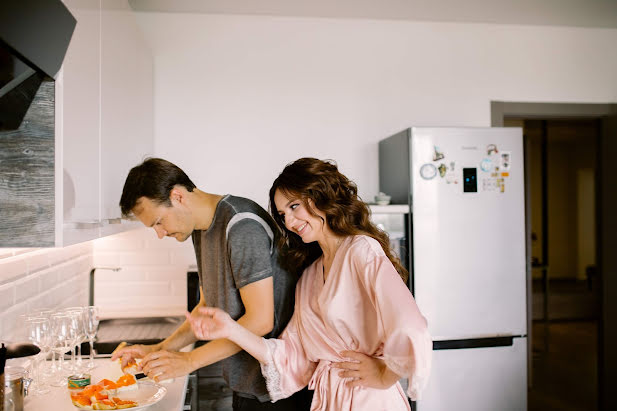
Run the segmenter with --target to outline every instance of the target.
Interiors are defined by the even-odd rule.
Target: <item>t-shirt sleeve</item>
[[[253,219],[246,218],[235,223],[228,232],[227,241],[227,251],[229,254],[232,273],[236,287],[239,289],[249,284],[266,278],[272,275],[271,255],[272,245],[272,240],[260,222]]]

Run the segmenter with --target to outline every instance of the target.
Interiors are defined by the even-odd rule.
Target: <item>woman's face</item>
[[[316,215],[311,214],[305,205],[299,198],[289,197],[281,192],[280,190],[276,190],[274,197],[276,210],[283,220],[287,229],[291,232],[300,236],[304,243],[310,243],[315,241],[319,241],[325,238],[324,226],[326,218],[324,213],[312,206],[312,203],[309,199],[309,204]]]

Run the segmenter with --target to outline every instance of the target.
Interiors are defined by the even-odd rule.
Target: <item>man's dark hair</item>
[[[171,206],[170,195],[171,190],[177,185],[183,186],[191,193],[196,186],[182,170],[172,163],[166,160],[158,158],[147,158],[144,162],[132,168],[127,176],[119,205],[121,209],[122,215],[126,217],[130,216],[138,201],[142,197],[148,198],[156,203]]]

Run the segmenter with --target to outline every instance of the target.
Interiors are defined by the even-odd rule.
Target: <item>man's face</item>
[[[141,197],[133,210],[134,215],[147,227],[152,227],[156,232],[158,237],[161,239],[166,236],[176,238],[176,240],[182,242],[190,237],[194,229],[191,213],[184,205],[178,203],[172,199],[172,205],[170,206],[159,204],[146,197]]]

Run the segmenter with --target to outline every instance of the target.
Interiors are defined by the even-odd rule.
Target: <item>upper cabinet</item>
[[[153,58],[126,0],[65,0],[65,4],[78,21],[56,84],[56,246],[64,246],[89,240],[135,227],[137,224],[120,219],[119,201],[125,177],[131,168],[153,152]]]
[[[110,0],[103,0],[101,14],[101,171],[102,219],[120,219],[119,203],[124,181],[130,169],[142,161],[146,155],[152,155],[153,149],[153,56],[135,20],[135,16],[126,1]]]

